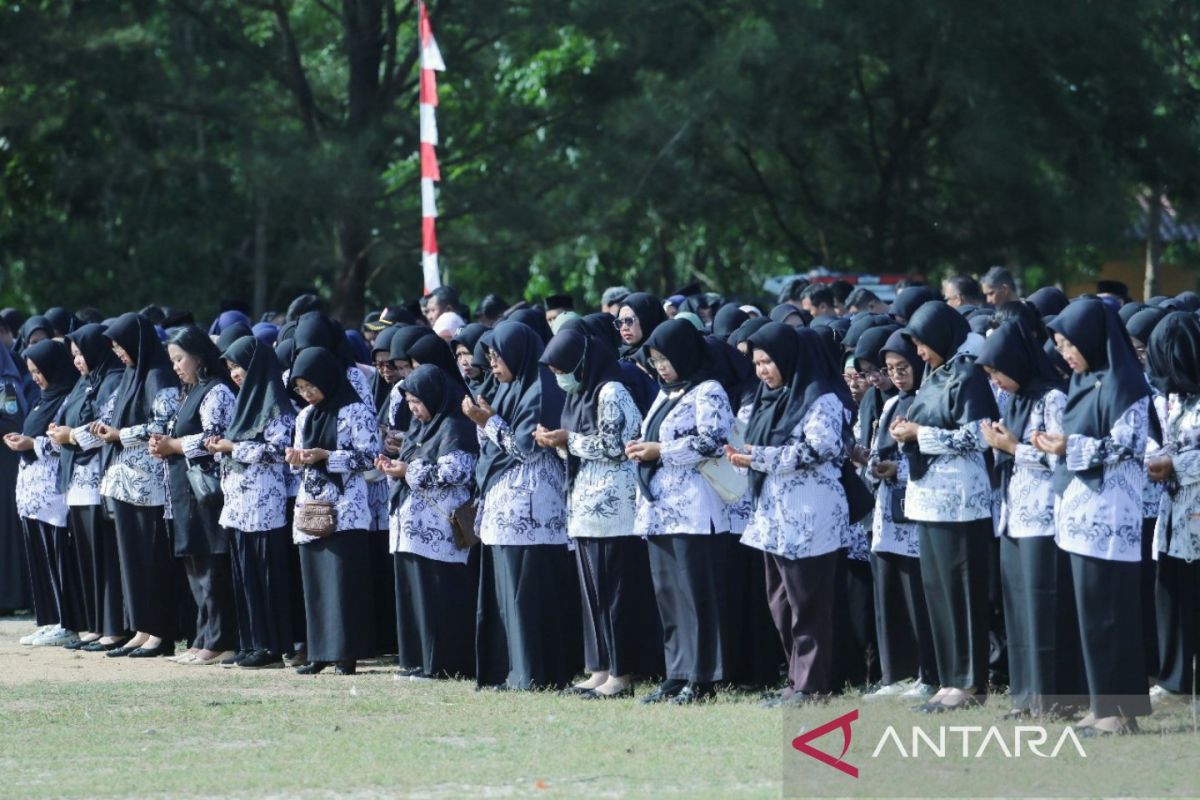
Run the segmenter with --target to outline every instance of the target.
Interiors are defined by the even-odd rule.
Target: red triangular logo
[[[852,738],[851,723],[858,719],[859,713],[856,709],[810,731],[804,733],[792,740],[792,747],[798,751],[837,769],[854,778],[858,778],[858,769],[842,760],[848,751]],[[840,755],[836,758],[811,746],[810,742],[836,729],[841,729],[843,734],[843,745]]]

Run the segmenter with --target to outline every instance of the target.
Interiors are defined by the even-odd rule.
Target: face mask
[[[578,392],[582,384],[573,374],[556,374],[555,377],[557,383],[564,392],[570,393],[574,393]]]

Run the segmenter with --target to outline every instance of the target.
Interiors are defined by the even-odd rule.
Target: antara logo
[[[1042,750],[1051,741],[1047,730],[1041,726],[1017,726],[1007,734],[996,726],[940,726],[933,735],[916,726],[911,729],[910,747],[906,748],[895,726],[888,726],[880,738],[870,757],[876,759],[886,750],[893,750],[903,759],[927,757],[941,758],[956,757],[959,752],[962,758],[980,758],[990,751],[1006,758],[1019,758],[1029,754],[1042,758],[1056,758],[1064,747],[1070,743],[1080,758],[1088,757],[1072,727],[1066,727],[1048,752]],[[793,739],[791,745],[795,750],[836,769],[853,778],[859,778],[859,769],[845,760],[852,741],[851,724],[859,719],[859,710],[853,710]],[[810,743],[835,730],[842,731],[842,750],[836,757],[813,747]],[[960,739],[961,748],[952,747],[954,738]],[[972,742],[972,734],[982,735]]]

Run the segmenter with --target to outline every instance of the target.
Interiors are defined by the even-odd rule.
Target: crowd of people
[[[511,307],[492,295],[471,311],[449,287],[412,305],[383,308],[352,330],[331,319],[313,294],[256,324],[233,302],[205,329],[186,312],[155,306],[107,319],[98,311],[0,312],[0,609],[33,608],[37,627],[21,643],[73,649],[111,658],[169,657],[179,665],[352,674],[361,659],[392,659],[401,680],[472,678],[481,689],[556,689],[589,701],[634,696],[636,680],[652,681],[641,702],[699,703],[726,687],[761,688],[767,707],[807,704],[852,687],[875,697],[903,697],[924,714],[974,707],[1007,685],[1006,717],[1073,719],[1083,735],[1132,733],[1155,699],[1192,693],[1200,615],[1200,295],[1190,292],[1132,303],[1124,286],[1109,280],[1074,300],[1050,286],[1021,297],[1011,273],[996,267],[982,277],[903,287],[890,305],[866,289],[794,280],[771,309],[689,289],[665,298],[614,286],[597,313],[578,313],[568,295]]]

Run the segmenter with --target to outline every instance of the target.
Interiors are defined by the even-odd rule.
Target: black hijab
[[[390,354],[393,360],[411,360],[409,349],[418,341],[427,337],[438,338],[431,328],[421,326],[409,326],[402,329],[393,335],[390,345]]]
[[[324,349],[337,358],[345,369],[355,364],[355,359],[343,328],[336,322],[317,311],[309,311],[299,316],[293,337],[297,354],[306,349],[315,347]]]
[[[79,373],[74,367],[71,355],[66,345],[53,339],[46,339],[25,349],[23,357],[35,365],[47,381],[48,385],[41,393],[39,401],[26,415],[22,428],[24,435],[34,437],[45,436],[50,424],[56,420],[61,408],[78,381]],[[37,459],[33,450],[21,452],[22,459],[30,464]]]
[[[457,365],[452,349],[452,345],[437,335],[430,337],[422,337],[413,342],[407,349],[408,358],[414,362],[414,366],[427,364],[435,366],[442,370],[450,381],[452,386],[457,386],[459,390],[458,403],[462,401],[462,396],[468,392],[469,388]]]
[[[1175,312],[1168,315],[1154,330],[1147,345],[1147,366],[1154,384],[1162,392],[1194,396],[1200,394],[1200,320],[1193,314],[1185,312]]]
[[[803,325],[807,325],[812,322],[812,316],[806,311],[789,303],[785,303],[776,306],[769,312],[769,321],[786,324],[786,320],[793,315],[799,316]]]
[[[362,401],[347,377],[345,363],[339,358],[322,347],[307,347],[298,354],[290,374],[290,383],[293,388],[297,379],[304,379],[319,389],[324,396],[321,402],[313,405],[301,428],[300,444],[303,449],[320,448],[329,451],[338,450],[337,428],[340,409]],[[321,473],[341,491],[345,488],[343,475],[329,472],[327,460],[310,467]]]
[[[494,402],[495,411],[508,425],[520,450],[531,453],[537,446],[532,436],[539,424],[552,430],[560,428],[564,397],[549,369],[538,363],[545,346],[534,328],[514,320],[508,320],[499,324],[490,334],[490,341],[486,345],[497,352],[514,377],[513,381],[501,385]],[[477,479],[482,494],[486,494],[504,472],[517,464],[517,460],[489,440],[484,443],[477,469]]]
[[[1118,315],[1122,323],[1127,325],[1132,316],[1142,310],[1148,308],[1155,308],[1145,303],[1135,301],[1123,305],[1118,311]]]
[[[853,318],[843,338],[843,345],[853,352],[857,347],[859,340],[865,332],[874,328],[891,326],[896,327],[894,320],[890,316],[868,313],[861,313]]]
[[[719,309],[714,317],[712,327],[712,334],[724,340],[751,317],[735,303],[727,303]]]
[[[482,396],[490,402],[495,393],[496,385],[495,379],[486,360],[485,348],[478,347],[481,340],[486,333],[491,330],[488,326],[478,323],[471,323],[461,328],[451,341],[452,347],[463,346],[472,354],[472,365],[480,370],[480,378],[466,380],[471,396]],[[482,361],[478,356],[483,356]]]
[[[216,347],[218,351],[223,353],[228,350],[233,343],[244,337],[253,335],[253,328],[244,322],[238,321],[223,328],[218,335],[216,341]]]
[[[1143,345],[1147,344],[1156,326],[1164,320],[1169,313],[1162,308],[1148,307],[1132,315],[1125,324],[1126,329],[1130,336],[1139,340]]]
[[[54,329],[52,324],[44,315],[34,315],[26,319],[19,329],[14,347],[16,355],[23,358],[24,350],[31,346],[29,341],[33,334],[41,329],[50,339],[54,337]]]
[[[574,376],[581,383],[578,391],[566,393],[561,418],[561,429],[580,434],[593,434],[598,433],[597,410],[600,391],[608,383],[617,382],[625,386],[625,376],[619,366],[616,352],[606,343],[575,330],[560,330],[547,346],[540,359],[541,363]]]
[[[890,308],[891,315],[903,324],[910,320],[920,306],[927,302],[939,300],[939,295],[929,287],[921,286],[910,286],[900,291]]]
[[[878,421],[886,400],[897,392],[893,389],[884,391],[874,386],[869,386],[860,400],[855,425],[856,440],[862,447],[869,447],[873,429]],[[860,362],[865,360],[882,370],[879,352],[893,332],[899,330],[899,326],[891,322],[890,318],[886,318],[887,324],[867,329],[859,336],[852,353],[855,371],[861,371]]]
[[[728,343],[736,348],[738,344],[749,339],[755,333],[763,327],[771,323],[771,319],[767,317],[757,317],[749,319],[745,322],[727,338]]]
[[[62,411],[63,424],[73,428],[96,421],[99,417],[99,410],[120,385],[125,368],[112,349],[110,340],[104,335],[105,326],[98,324],[87,324],[67,335],[67,341],[72,343],[79,349],[89,369],[88,375],[79,377],[74,389],[65,402]],[[98,450],[82,450],[76,445],[68,443],[62,446],[59,492],[64,494],[68,489],[74,466],[90,463],[98,454]]]
[[[477,456],[480,450],[476,427],[462,412],[462,394],[459,386],[441,369],[431,364],[425,364],[417,368],[399,383],[406,395],[412,395],[423,403],[431,416],[430,421],[418,424],[406,438],[406,448],[402,458],[407,461],[417,457],[430,462],[454,451],[463,451]]]
[[[545,316],[545,312],[537,308],[523,308],[508,315],[507,319],[516,322],[526,325],[536,332],[544,344],[548,343],[553,335]]]
[[[372,386],[375,403],[379,419],[385,421],[388,417],[388,408],[392,386],[383,376],[382,372],[377,369],[372,377]],[[387,360],[391,360],[390,349],[392,339],[402,327],[398,325],[391,325],[378,333],[371,346],[371,357],[373,367],[374,353],[383,352]]]
[[[710,379],[707,348],[703,336],[697,328],[688,321],[675,319],[660,323],[644,341],[645,352],[648,357],[650,348],[659,351],[671,364],[677,374],[677,380],[670,383],[659,382],[666,399],[655,407],[647,421],[642,439],[646,442],[658,442],[662,423],[669,414],[688,393],[702,382]],[[656,500],[650,489],[651,480],[661,466],[661,458],[650,461],[638,462],[638,478],[642,489],[651,500]]]
[[[1063,421],[1064,434],[1076,434],[1098,439],[1109,436],[1117,420],[1135,403],[1152,393],[1128,335],[1115,310],[1099,299],[1081,299],[1073,302],[1049,325],[1050,329],[1066,338],[1086,359],[1090,371],[1072,375]],[[1099,491],[1103,480],[1103,466],[1073,474],[1095,491]],[[1061,491],[1070,480],[1063,464],[1056,478],[1056,489]],[[1157,414],[1149,413],[1150,425],[1157,440],[1161,440]]]
[[[878,354],[879,363],[886,363],[885,353],[893,353],[902,357],[908,362],[913,379],[913,386],[910,392],[898,392],[897,399],[887,417],[881,416],[874,448],[882,460],[894,460],[898,457],[899,447],[889,430],[891,423],[898,418],[907,418],[909,410],[921,385],[923,374],[923,364],[916,349],[904,335],[902,329],[897,329],[890,334]]]
[[[990,367],[1000,372],[1018,384],[1018,389],[1009,399],[1003,415],[1004,426],[1021,442],[1035,405],[1052,389],[1062,389],[1064,384],[1033,333],[1024,322],[1018,319],[1011,319],[992,332],[980,350],[976,362],[980,367]],[[1013,456],[1005,451],[995,451],[995,464],[1001,468],[1002,485],[1006,488],[1012,472]]]
[[[1033,306],[1041,317],[1057,315],[1068,305],[1069,301],[1064,292],[1056,287],[1042,287],[1031,294],[1024,300]]]
[[[282,368],[273,349],[253,336],[246,336],[237,340],[224,352],[223,357],[241,367],[245,374],[242,384],[238,390],[231,420],[225,432],[225,438],[235,442],[257,440],[275,419],[294,414],[294,409],[282,379]]]
[[[62,307],[53,307],[44,312],[43,316],[50,322],[53,328],[52,336],[56,337],[64,337],[75,329],[75,318],[69,311]]]
[[[622,357],[629,357],[638,351],[660,325],[667,321],[667,316],[661,300],[652,294],[641,292],[636,292],[626,296],[620,303],[620,308],[630,308],[638,320],[642,334],[642,340],[626,345],[622,343],[620,353]]]
[[[583,324],[587,326],[588,333],[606,342],[619,353],[622,345],[622,341],[614,325],[616,317],[608,312],[598,312],[585,315],[582,319]]]
[[[1200,295],[1193,291],[1183,291],[1173,298],[1177,309],[1189,312],[1195,312],[1200,309]]]
[[[752,361],[742,353],[733,345],[714,335],[704,336],[707,345],[712,377],[720,383],[725,390],[735,415],[745,403],[752,402],[759,384]]]
[[[200,411],[204,397],[219,384],[224,384],[233,391],[234,387],[220,352],[210,336],[201,328],[193,324],[175,330],[166,344],[179,347],[198,361],[197,384],[184,387],[184,396],[177,409],[173,432],[177,437],[204,432]],[[177,460],[183,458],[179,456],[170,460]]]
[[[902,332],[910,341],[914,338],[928,346],[945,360],[936,368],[926,368],[921,388],[908,411],[908,419],[914,423],[946,429],[956,429],[977,420],[998,418],[999,413],[987,376],[970,357],[954,357],[970,332],[967,321],[955,310],[942,301],[925,301],[917,309]],[[918,479],[924,476],[933,458],[921,453],[916,441],[905,443],[903,447],[909,463],[911,477]]]
[[[105,329],[105,336],[122,347],[133,361],[133,366],[125,368],[115,407],[113,427],[124,428],[150,421],[153,413],[153,401],[160,390],[179,386],[179,381],[171,367],[166,351],[159,339],[154,326],[149,319],[138,313],[130,312],[121,316]]]

